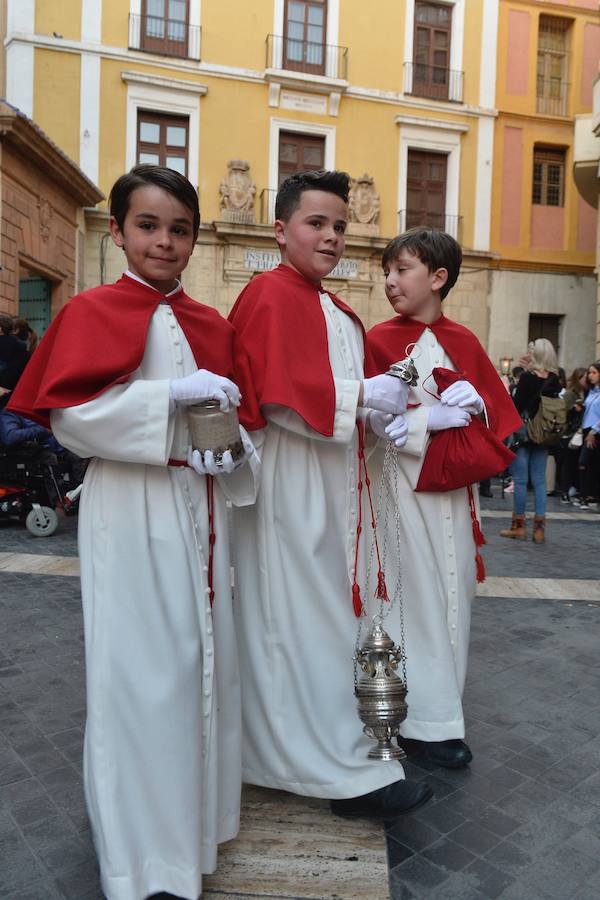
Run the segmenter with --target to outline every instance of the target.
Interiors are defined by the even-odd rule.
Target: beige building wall
[[[490,317],[490,335],[488,353],[496,366],[502,357],[512,357],[515,366],[528,345],[529,314],[549,314],[562,316],[559,334],[559,364],[568,372],[578,366],[586,366],[596,358],[595,338],[596,322],[595,298],[596,292],[596,279],[591,275],[564,274],[503,270],[491,272],[489,301]]]

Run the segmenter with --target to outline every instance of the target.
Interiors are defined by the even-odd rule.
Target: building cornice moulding
[[[208,91],[208,86],[196,82],[183,80],[161,76],[145,74],[135,71],[128,71],[126,70],[121,72],[121,78],[123,82],[146,85],[171,90],[183,91],[202,96],[206,95]]]
[[[467,123],[454,122],[446,120],[435,120],[428,118],[413,116],[399,115],[394,118],[395,124],[402,125],[415,126],[423,128],[435,129],[437,131],[441,130],[465,133],[469,131],[470,127]]]

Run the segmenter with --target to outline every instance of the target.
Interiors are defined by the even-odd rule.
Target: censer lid
[[[389,650],[395,647],[394,642],[383,628],[381,623],[374,623],[363,644],[363,650],[367,651],[372,650],[382,651]]]

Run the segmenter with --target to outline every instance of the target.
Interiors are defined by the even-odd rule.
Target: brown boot
[[[527,535],[526,532],[525,515],[518,516],[513,513],[511,526],[507,529],[503,529],[500,533],[500,536],[516,539],[526,540]]]
[[[533,530],[532,537],[533,542],[537,543],[541,543],[545,542],[545,517],[534,516],[534,526]]]

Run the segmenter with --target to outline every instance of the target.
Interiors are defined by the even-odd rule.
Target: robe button
[[[456,630],[456,626],[454,623],[452,626],[453,631],[454,630]]]
[[[210,698],[210,690],[205,690],[204,692],[204,696],[208,698],[209,696]]]
[[[453,555],[454,555],[452,551],[449,551],[448,554],[449,557],[453,557]]]
[[[211,648],[208,648],[206,651],[207,656],[212,656],[213,652]],[[456,609],[456,608],[457,607],[453,608]]]
[[[455,573],[453,570],[448,573],[452,576],[456,575],[455,574]]]
[[[453,606],[452,609],[453,612],[456,612],[457,611],[457,607],[455,606]]]
[[[205,718],[208,718],[210,716],[210,712],[205,710],[203,714]]]
[[[208,635],[212,635],[213,631],[212,627],[208,627],[210,628],[207,628],[207,633]]]
[[[451,588],[451,593],[455,594],[456,593],[456,589],[455,588]]]
[[[450,640],[452,641],[450,642],[453,647],[455,645],[455,641],[454,640]]]
[[[204,676],[206,677],[210,677],[211,673],[212,672],[208,669],[207,668],[204,672]]]

